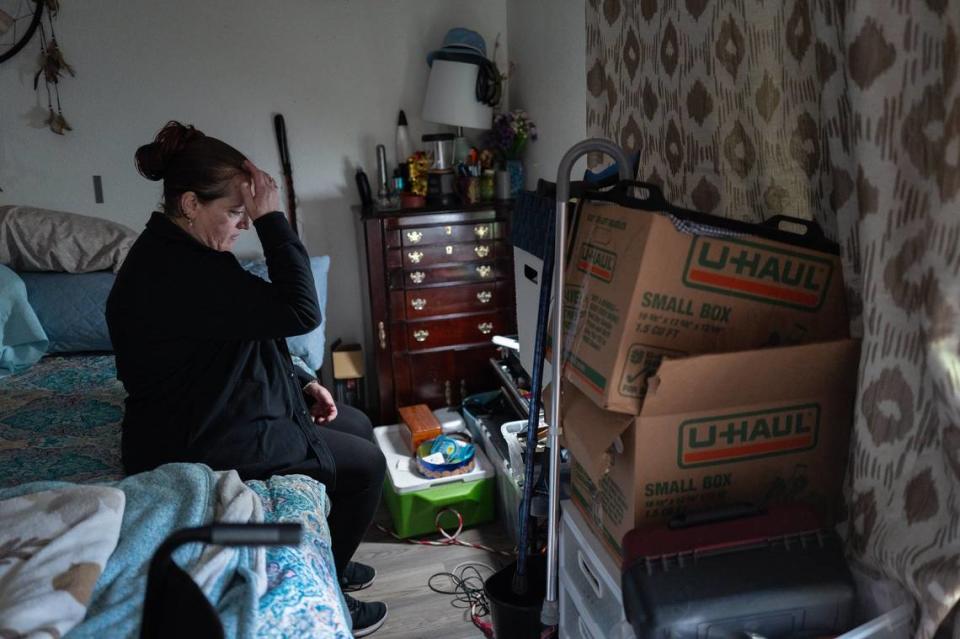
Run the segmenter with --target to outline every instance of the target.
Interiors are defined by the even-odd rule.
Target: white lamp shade
[[[435,59],[432,65],[422,112],[422,117],[425,121],[469,128],[487,129],[491,126],[492,108],[476,100],[476,84],[479,68],[476,64]]]

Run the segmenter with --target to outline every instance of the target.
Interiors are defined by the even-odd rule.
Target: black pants
[[[366,415],[353,407],[337,404],[338,416],[333,422],[317,427],[334,458],[336,469],[336,490],[328,493],[331,503],[331,509],[328,519],[332,540],[332,550],[338,575],[343,575],[343,571],[357,549],[379,506],[386,465],[383,454],[373,440],[372,424]]]

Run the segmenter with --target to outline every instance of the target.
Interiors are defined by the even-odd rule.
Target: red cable
[[[417,545],[432,546],[443,546],[458,545],[477,549],[505,556],[512,557],[517,554],[516,548],[510,551],[499,550],[485,545],[460,540],[459,536],[463,529],[464,521],[462,515],[453,508],[444,508],[438,512],[434,520],[439,534],[445,538],[440,540],[404,539],[395,533],[379,523],[375,524],[376,528],[382,532],[389,535],[398,540]],[[488,639],[494,639],[493,625],[485,621],[471,609],[470,615],[473,625]],[[458,524],[456,529],[451,535],[440,525],[440,518],[445,512],[449,512],[457,516]],[[550,639],[556,636],[556,627],[551,626],[545,629],[541,635],[541,639]],[[546,548],[541,549],[541,554],[545,554]]]
[[[439,533],[444,539],[438,540],[403,539],[393,531],[378,523],[374,524],[378,530],[393,537],[398,540],[417,545],[434,546],[445,546],[456,545],[473,548],[509,557],[516,556],[516,550],[506,551],[497,549],[484,545],[460,540],[459,536],[463,529],[464,522],[461,514],[454,509],[444,508],[438,512],[435,518],[435,524]],[[456,515],[458,522],[457,529],[453,534],[449,534],[440,524],[440,518],[446,511]]]

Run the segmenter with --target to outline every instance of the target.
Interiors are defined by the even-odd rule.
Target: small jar
[[[494,199],[495,193],[495,171],[491,169],[487,169],[482,172],[479,189],[480,199],[484,201],[490,201]]]
[[[467,204],[474,204],[481,200],[480,193],[480,186],[481,178],[472,176],[461,176],[459,179],[459,191],[463,202]]]

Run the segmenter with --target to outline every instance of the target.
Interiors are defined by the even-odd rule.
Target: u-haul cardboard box
[[[805,501],[817,507],[827,525],[834,519],[847,457],[855,393],[859,348],[853,339],[816,344],[665,360],[652,378],[641,415],[633,416],[602,410],[570,384],[565,386],[561,414],[564,444],[573,455],[572,498],[617,561],[624,533],[642,524],[668,520],[679,514],[743,502],[761,505],[784,501]]]
[[[564,286],[566,377],[601,408],[635,415],[640,413],[648,376],[665,357],[745,350],[787,344],[799,344],[848,337],[849,330],[839,256],[749,235],[717,238],[680,232],[668,216],[600,202],[587,204],[582,212]]]

